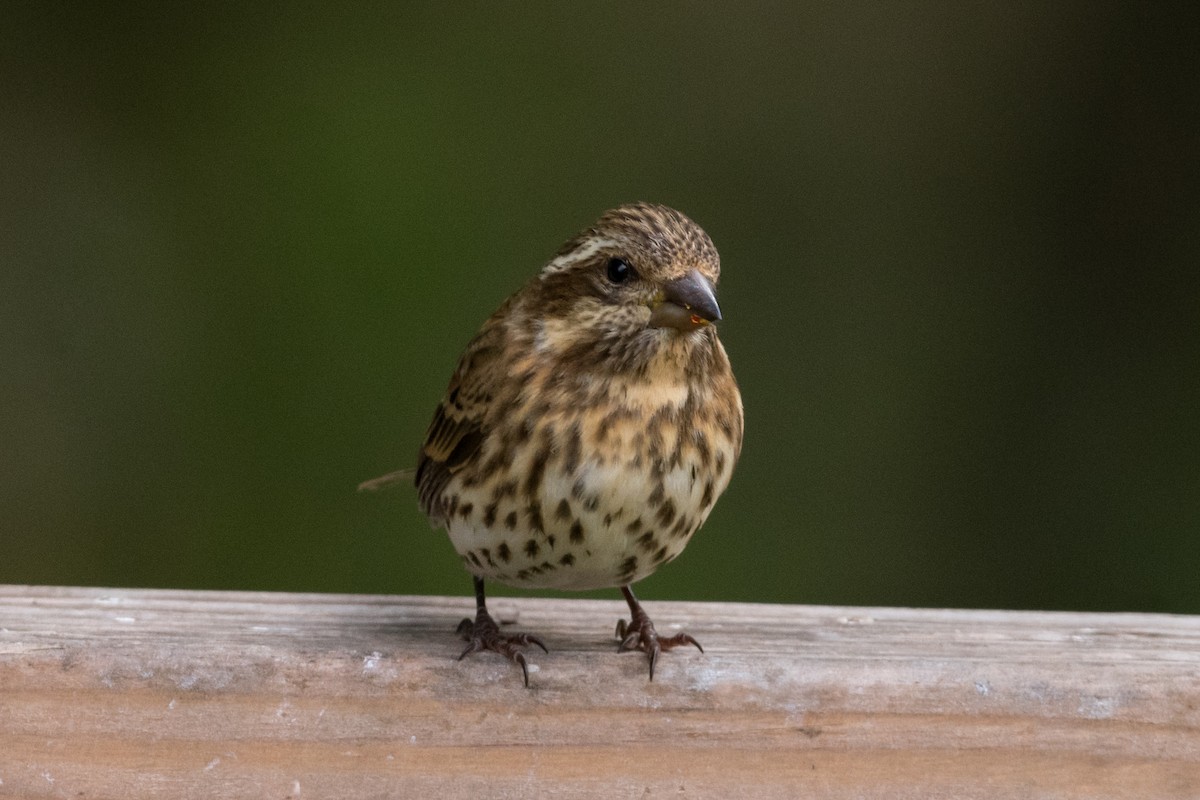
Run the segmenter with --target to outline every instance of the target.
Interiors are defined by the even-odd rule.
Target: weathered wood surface
[[[268,798],[497,797],[1116,798],[1200,798],[1200,618],[1162,615],[992,612],[647,602],[663,633],[680,622],[705,645],[705,654],[683,649],[664,654],[652,684],[642,654],[616,654],[612,630],[624,607],[619,601],[497,599],[492,610],[520,618],[514,628],[541,633],[552,652],[532,651],[531,688],[523,688],[516,668],[491,653],[454,661],[461,647],[452,630],[473,607],[469,598],[302,595],[0,586],[0,796],[31,798]]]

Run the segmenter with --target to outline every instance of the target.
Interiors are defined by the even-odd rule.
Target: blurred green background
[[[642,198],[676,206],[705,226],[723,254],[722,333],[744,392],[748,435],[734,483],[683,557],[641,585],[643,597],[891,605],[1200,611],[1200,151],[1196,32],[1150,3],[886,3],[430,5],[426,4],[7,4],[0,37],[0,582],[469,595],[469,582],[443,534],[430,531],[408,490],[360,496],[357,482],[412,462],[457,357],[481,321],[573,234],[613,204]]]

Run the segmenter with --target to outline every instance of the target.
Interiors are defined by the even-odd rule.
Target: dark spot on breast
[[[541,507],[539,502],[535,501],[528,506],[527,511],[529,522],[529,526],[532,531],[540,532],[544,532],[543,518],[541,512]]]
[[[492,498],[495,502],[506,497],[512,497],[516,495],[517,489],[517,480],[509,480],[500,483],[493,489]]]
[[[501,542],[497,548],[497,555],[503,562],[508,563],[511,558],[511,550],[506,542]]]
[[[670,535],[677,538],[682,536],[686,536],[689,531],[690,521],[686,515],[681,515],[676,522],[670,531]]]
[[[706,508],[712,505],[713,501],[714,486],[711,479],[706,481],[701,500],[701,507]]]
[[[584,507],[587,511],[592,512],[596,511],[599,505],[599,495],[593,494],[588,497],[584,504]]]
[[[570,527],[569,538],[572,543],[581,543],[584,539],[584,530],[579,520],[575,520]]]
[[[638,538],[637,542],[640,547],[648,552],[653,551],[659,547],[654,531],[647,531]]]
[[[682,437],[678,437],[677,439],[669,461],[669,468],[673,470],[679,467],[682,463],[683,439]]]
[[[491,477],[497,474],[505,474],[509,472],[512,464],[513,454],[516,448],[500,448],[491,456],[480,469],[486,476]],[[512,492],[515,493],[516,480],[502,483],[496,489],[508,492],[508,483],[512,484]],[[460,445],[456,447],[456,451],[463,445],[460,441]]]
[[[585,494],[586,488],[583,479],[581,478],[574,482],[571,491],[572,497],[577,500],[581,500]]]
[[[548,545],[550,549],[554,549],[555,545],[556,539],[555,535],[552,534],[548,535],[546,540]]]
[[[546,464],[549,458],[550,450],[546,445],[537,450],[530,464],[528,476],[525,485],[525,492],[529,495],[534,495],[540,487],[545,470]]]
[[[497,566],[491,556],[490,548],[481,548],[480,553],[483,559],[487,561],[488,565],[494,568]]]
[[[563,450],[563,470],[568,476],[574,473],[578,467],[581,455],[582,444],[581,439],[581,427],[579,422],[575,422],[571,427],[568,436],[566,445]]]
[[[514,530],[517,524],[517,514],[515,510],[507,514],[504,521],[505,526],[510,530]]]
[[[675,519],[676,515],[675,503],[671,500],[666,500],[658,510],[656,515],[660,525],[667,526]]]
[[[530,571],[527,569],[522,569],[516,573],[516,578],[521,581],[526,581],[530,576]]]
[[[717,475],[721,475],[724,473],[725,465],[725,457],[722,452],[718,451],[715,457],[715,468]]]
[[[472,550],[467,552],[467,556],[473,564],[477,567],[482,567],[482,563],[475,551]]]
[[[572,515],[569,502],[565,498],[560,501],[555,512],[555,516],[557,520],[564,521],[570,519]]]
[[[564,566],[573,566],[575,562],[575,556],[570,553],[566,553],[560,558],[559,563]]]
[[[473,504],[469,502],[462,504],[459,508],[458,512],[464,519],[468,518],[473,510]]]
[[[662,503],[665,495],[665,489],[661,480],[659,480],[647,500],[647,504],[651,506],[657,506]]]
[[[646,426],[646,436],[648,440],[646,449],[652,459],[661,463],[662,459],[662,445],[666,444],[662,435],[662,424],[665,420],[664,409],[660,409],[652,416]]]
[[[655,553],[653,560],[654,565],[659,565],[668,559],[668,549],[664,546]]]
[[[706,469],[709,465],[711,460],[711,452],[705,436],[697,429],[694,433],[694,441],[697,454],[699,458],[701,467]]]
[[[612,408],[605,416],[602,422],[602,426],[608,428],[614,427],[616,423],[622,420],[632,419],[636,415],[633,410],[622,405],[619,405]]]
[[[643,527],[643,522],[639,516],[626,525],[626,531],[631,534],[637,533]]]
[[[485,527],[492,527],[495,522],[498,510],[498,503],[494,502],[485,507],[483,518],[483,523]]]
[[[527,556],[531,558],[536,557],[540,550],[539,543],[534,539],[529,539],[524,546],[524,551]]]
[[[638,560],[636,556],[630,556],[622,562],[620,569],[620,580],[627,580],[636,573],[638,565]]]

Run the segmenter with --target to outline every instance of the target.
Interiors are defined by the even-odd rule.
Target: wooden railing
[[[354,596],[0,586],[0,797],[51,798],[460,798],[623,797],[820,798],[1200,798],[1200,618],[1162,615],[962,611],[662,602],[645,603],[663,634],[680,625],[703,643],[704,654],[686,647],[663,654],[652,683],[641,653],[618,654],[612,631],[625,606],[620,601],[495,599],[493,613],[543,637],[551,653],[533,649],[528,690],[514,665],[489,652],[456,661],[462,645],[452,631],[473,608],[470,598]]]

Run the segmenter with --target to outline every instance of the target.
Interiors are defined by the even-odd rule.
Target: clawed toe
[[[525,656],[519,648],[535,645],[548,652],[540,637],[525,633],[506,635],[501,633],[497,624],[485,610],[481,610],[474,620],[465,617],[457,626],[457,632],[468,644],[457,659],[461,660],[471,653],[486,651],[496,652],[521,667],[525,686],[529,687],[528,666]]]
[[[631,618],[629,623],[622,619],[617,622],[616,635],[621,641],[617,652],[640,650],[646,653],[649,663],[649,679],[653,680],[656,663],[661,652],[683,645],[693,645],[703,653],[703,648],[696,639],[684,632],[670,637],[659,637],[652,622],[627,586],[622,588],[631,609]]]

